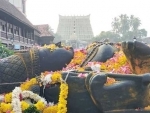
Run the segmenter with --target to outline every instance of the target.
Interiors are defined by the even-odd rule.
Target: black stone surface
[[[67,77],[67,82],[69,86],[68,104],[67,106],[68,108],[68,113],[103,113],[101,112],[100,112],[93,102],[91,98],[87,89],[86,88],[85,82],[85,78],[80,78],[76,76],[72,76],[72,75],[70,72],[68,79]],[[65,79],[67,72],[65,75],[65,73],[63,75]]]
[[[28,51],[21,51],[21,52],[6,58],[0,60],[0,94],[4,93],[11,92],[15,87],[20,85],[20,83],[15,83],[18,82],[24,82],[28,77],[29,79],[40,75],[42,73],[40,72],[49,71],[53,71],[60,70],[64,67],[70,62],[73,57],[73,50],[70,50],[70,51],[63,48],[59,48],[55,50],[52,53],[49,49],[45,49],[43,48],[39,50],[34,48]],[[10,84],[11,83],[13,84]]]
[[[98,75],[91,78],[93,80],[90,80],[90,92],[96,103],[99,108],[99,109],[103,109],[103,111],[111,110],[128,109],[133,109],[146,107],[150,104],[149,99],[150,97],[149,92],[150,88],[149,85],[145,85],[145,76],[147,79],[149,75],[150,77],[150,74],[146,74],[141,76],[135,75],[128,75],[110,74],[106,74],[102,73]],[[119,81],[109,86],[105,85],[108,76],[116,79]]]
[[[94,75],[90,74],[85,78],[80,78],[76,76],[80,73],[76,73],[70,72],[66,82],[68,83],[69,87],[69,92],[67,102],[68,113],[149,113],[150,111],[145,111],[138,110],[134,110],[138,108],[142,108],[146,107],[150,104],[149,100],[150,96],[149,94],[150,88],[149,81],[150,83],[150,74],[138,75],[131,75],[133,74],[126,75],[107,73],[99,73],[98,75]],[[50,86],[45,88],[44,93],[44,95],[40,92],[40,95],[42,95],[47,98],[45,99],[49,102],[52,102],[57,103],[58,101],[60,89],[59,88],[59,84],[54,84],[56,85]],[[105,85],[108,76],[117,79],[115,80],[119,81],[111,85]],[[68,73],[62,73],[63,77],[64,81]],[[44,91],[41,87],[41,92]],[[37,91],[33,87],[34,91]],[[39,87],[38,90],[39,92]]]
[[[150,73],[150,47],[147,45],[141,42],[137,41],[131,42],[133,41],[125,41],[127,42],[122,42],[122,50],[124,53],[126,57],[127,58],[133,73],[139,74]]]
[[[67,66],[68,62],[69,64],[72,58],[73,58],[73,54],[74,54],[72,50],[70,51],[67,50],[63,48],[59,48],[55,50],[51,52],[50,53],[49,49],[43,49],[39,51],[40,58],[41,72],[46,71],[55,71],[62,70],[62,68]]]
[[[116,49],[112,48],[114,47],[108,44],[104,44],[100,46],[97,53],[91,61],[95,61],[104,62],[108,59],[112,57],[113,57],[115,50]]]
[[[138,110],[115,110],[111,111],[107,111],[104,113],[150,113],[150,111]]]

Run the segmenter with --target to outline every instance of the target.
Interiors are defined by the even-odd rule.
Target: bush
[[[3,58],[7,57],[14,54],[14,51],[10,50],[4,45],[0,42],[0,59]]]

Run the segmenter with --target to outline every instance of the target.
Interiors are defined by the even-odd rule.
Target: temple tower
[[[57,30],[57,34],[61,36],[62,40],[76,40],[89,41],[92,37],[93,39],[93,33],[92,28],[90,22],[90,15],[84,16],[63,16],[59,15],[59,22]]]

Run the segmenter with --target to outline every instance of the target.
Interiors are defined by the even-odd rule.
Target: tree
[[[131,40],[134,36],[140,39],[147,36],[147,31],[144,29],[139,29],[139,28],[141,24],[141,20],[137,17],[136,17],[133,15],[130,16],[130,17],[125,14],[123,15],[122,13],[119,17],[115,17],[113,20],[112,25],[111,23],[112,27],[112,30],[116,35],[117,33],[122,41],[127,40]]]
[[[105,39],[109,39],[111,41],[116,41],[114,42],[119,41],[119,35],[111,31],[105,31],[107,32],[103,31],[101,33],[92,39],[94,40],[92,41],[103,41]]]
[[[147,31],[144,29],[140,29],[139,31],[138,29],[138,34],[139,38],[143,38],[143,37],[147,36]]]
[[[112,30],[110,31],[103,31],[98,35],[95,37],[94,37],[92,41],[102,41],[104,39],[109,38],[110,41],[116,42],[121,41],[132,40],[134,36],[139,39],[141,40],[142,38],[147,36],[147,31],[144,29],[139,29],[141,24],[141,20],[137,17],[133,16],[135,15],[127,16],[126,14],[122,14],[119,16],[114,18],[111,24],[112,28]]]

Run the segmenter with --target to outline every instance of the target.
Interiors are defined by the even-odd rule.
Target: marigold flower
[[[44,113],[57,113],[57,110],[58,106],[54,105],[56,106],[51,106],[44,109],[43,112]]]
[[[9,94],[6,94],[4,99],[5,103],[10,103],[12,99],[12,93],[7,93]]]
[[[6,104],[7,103],[1,103],[1,109],[3,113],[4,111],[4,113],[8,111],[12,111],[12,105],[10,103]]]
[[[44,103],[40,101],[38,101],[35,105],[38,110],[42,111],[45,107]]]
[[[29,107],[29,104],[27,102],[23,101],[21,103],[21,107],[23,111]]]

